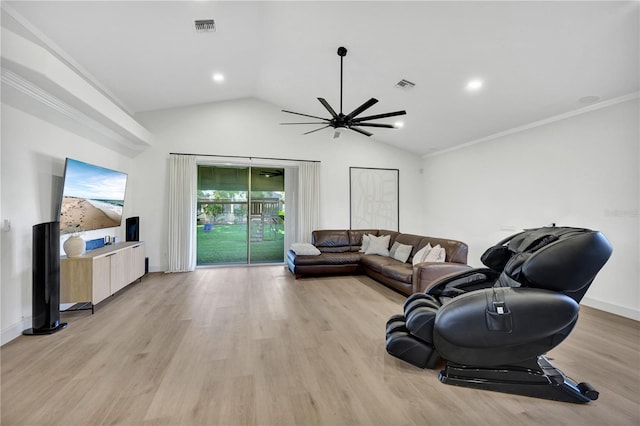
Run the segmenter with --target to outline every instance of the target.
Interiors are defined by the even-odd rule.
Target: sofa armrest
[[[413,287],[412,293],[421,293],[425,292],[438,280],[447,275],[452,274],[471,269],[471,266],[465,264],[449,262],[424,262],[418,264],[413,267],[413,279],[412,283]]]

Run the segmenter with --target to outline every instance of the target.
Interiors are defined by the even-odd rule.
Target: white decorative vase
[[[85,251],[86,245],[85,241],[79,236],[75,236],[71,235],[63,244],[63,248],[68,258],[69,257],[78,257],[82,255]]]

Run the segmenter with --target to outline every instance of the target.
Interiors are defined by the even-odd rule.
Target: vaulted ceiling
[[[379,100],[365,115],[405,109],[402,129],[372,129],[375,139],[421,155],[453,147],[553,117],[635,94],[639,91],[639,29],[640,3],[608,1],[533,2],[337,1],[233,1],[3,1],[4,9],[85,75],[132,115],[138,112],[255,96],[280,108],[321,116],[329,116],[316,97],[324,97],[336,109],[339,105],[339,45],[349,49],[344,61],[344,110],[345,114],[373,96]],[[195,32],[194,20],[214,19],[215,32]],[[484,86],[473,92],[465,88],[470,79],[481,79]],[[416,84],[411,90],[395,87],[403,78]],[[213,82],[213,73],[223,73],[224,83]],[[297,121],[296,117],[282,113],[282,121]],[[300,134],[315,127],[300,125]],[[393,123],[396,118],[378,122]]]

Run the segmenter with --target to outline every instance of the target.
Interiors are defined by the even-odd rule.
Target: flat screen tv
[[[127,174],[76,160],[67,158],[65,165],[64,181],[59,216],[61,234],[115,227],[120,226],[122,219],[122,211],[124,203],[127,179]]]

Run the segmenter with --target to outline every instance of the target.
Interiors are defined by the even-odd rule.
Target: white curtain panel
[[[196,266],[196,202],[197,180],[196,157],[188,155],[171,155],[170,167],[169,198],[168,261],[169,266],[167,272],[180,272],[193,271]]]
[[[311,234],[313,230],[319,229],[320,223],[320,163],[316,162],[301,162],[299,166],[298,187],[299,192],[298,197],[298,234],[300,242],[311,243]]]
[[[291,166],[285,167],[285,194],[286,199],[285,204],[285,218],[284,225],[285,229],[284,240],[284,256],[285,260],[287,253],[292,243],[300,242],[298,232],[299,230],[297,225],[298,221],[298,197],[299,191],[298,187],[299,181],[299,170],[297,164],[295,167]]]

